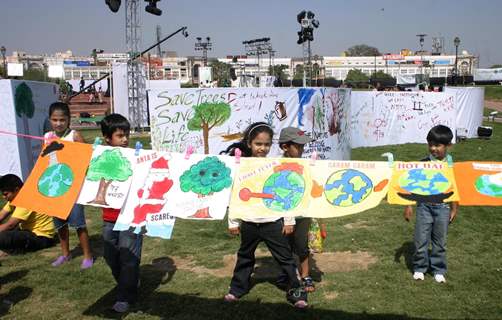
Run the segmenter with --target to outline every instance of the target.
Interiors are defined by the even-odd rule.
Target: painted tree
[[[231,113],[231,109],[229,104],[221,102],[222,103],[204,103],[197,105],[193,106],[195,113],[193,117],[189,120],[187,126],[189,130],[193,131],[197,131],[202,130],[203,134],[204,149],[204,153],[209,155],[209,131],[215,127],[221,125],[227,121],[230,117]]]
[[[29,86],[24,82],[23,82],[17,86],[15,92],[15,107],[16,115],[22,119],[23,125],[24,134],[30,135],[29,126],[29,119],[33,118],[34,114],[35,108],[33,100],[33,94]],[[25,150],[28,157],[28,161],[29,169],[33,168],[34,164],[31,141],[25,138],[24,141]]]
[[[228,188],[232,185],[231,170],[217,156],[206,157],[206,158],[191,166],[189,170],[185,171],[180,178],[180,187],[183,192],[194,192],[201,198],[223,190],[223,189]],[[209,209],[207,207],[198,210],[192,217],[195,218],[210,218]]]
[[[118,148],[108,149],[98,156],[92,159],[90,163],[86,179],[92,181],[99,181],[99,187],[95,199],[89,202],[90,203],[102,205],[108,205],[106,201],[106,195],[109,185],[114,181],[126,181],[132,174],[131,164],[127,158],[123,156]]]

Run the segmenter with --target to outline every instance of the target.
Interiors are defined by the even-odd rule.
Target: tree
[[[303,64],[299,64],[297,65],[296,65],[293,78],[294,79],[296,80],[303,79],[304,70],[304,66]]]
[[[374,79],[385,79],[383,80],[391,79],[395,79],[392,76],[380,70],[375,73],[372,73],[371,78]]]
[[[231,109],[229,104],[221,102],[222,103],[206,103],[208,102],[193,106],[195,113],[193,117],[189,120],[187,126],[190,131],[197,131],[202,130],[203,134],[204,148],[204,153],[209,155],[209,143],[208,139],[209,135],[209,131],[216,126],[222,125],[225,121],[229,119],[231,114]]]
[[[365,44],[361,44],[359,45],[355,45],[349,48],[344,53],[348,56],[354,57],[367,56],[380,56],[381,54],[377,48],[369,46]]]
[[[491,68],[493,69],[498,68],[502,68],[502,64],[495,64],[490,67]]]
[[[288,66],[283,64],[279,65],[277,65],[269,66],[269,73],[279,79],[286,79],[287,77],[284,71],[286,69],[288,69]]]
[[[191,166],[189,170],[185,171],[180,178],[180,187],[183,192],[194,192],[201,198],[223,190],[223,189],[228,188],[232,185],[231,171],[217,156],[206,157],[206,158]],[[196,218],[210,218],[209,210],[208,206],[199,210],[191,217]]]
[[[348,73],[345,80],[345,83],[349,85],[358,87],[359,86],[367,85],[369,81],[369,77],[359,69],[350,69]]]
[[[126,157],[122,156],[121,152],[119,148],[115,148],[113,149],[108,149],[98,156],[92,159],[90,163],[86,179],[92,181],[99,181],[99,187],[95,199],[89,202],[90,203],[102,205],[108,205],[106,201],[106,193],[109,186],[113,181],[126,181],[132,174],[131,164]]]
[[[213,80],[217,80],[218,84],[218,87],[222,87],[229,86],[231,82],[230,77],[230,70],[232,66],[229,64],[222,62],[221,62],[216,59],[212,59],[209,64],[212,69]]]
[[[15,112],[18,117],[22,118],[24,134],[30,135],[29,128],[29,124],[28,119],[33,118],[35,110],[33,99],[33,94],[30,87],[24,82],[23,82],[17,86],[15,92]],[[34,164],[32,148],[30,139],[23,139],[28,162],[30,169],[33,168]]]

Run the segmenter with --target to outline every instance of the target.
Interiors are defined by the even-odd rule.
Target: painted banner
[[[502,206],[502,162],[460,162],[454,164],[455,179],[459,182],[458,185],[460,196],[460,205],[473,206]]]
[[[418,202],[435,203],[450,202],[459,200],[459,195],[453,170],[453,166],[450,167],[447,162],[437,161],[424,161],[420,162],[397,162],[395,163],[387,198],[390,204],[411,205]]]
[[[441,124],[447,126],[455,133],[456,129],[456,117],[455,94],[430,92],[378,92],[353,92],[351,106],[351,146],[354,148],[409,143],[425,143],[427,134],[432,127]]]
[[[173,153],[172,167],[172,176],[175,183],[173,190],[167,195],[168,203],[168,212],[174,216],[181,218],[207,220],[219,220],[223,219],[226,213],[229,203],[235,169],[235,158],[228,156],[210,156],[195,154],[191,155],[189,159],[185,159],[183,154]]]
[[[297,216],[307,216],[310,199],[309,195],[313,186],[310,170],[309,160],[304,159],[274,158],[242,158],[234,183],[229,210],[229,217],[233,219],[247,217],[274,217]]]
[[[56,140],[52,142],[44,148],[37,161],[33,170],[20,191],[14,200],[13,205],[32,210],[41,213],[63,219],[67,218],[78,196],[85,177],[87,168],[92,154],[92,146],[87,144]]]
[[[47,83],[32,81],[26,81],[2,79],[0,82],[0,96],[2,115],[0,118],[0,130],[4,130],[8,132],[41,137],[44,133],[44,123],[48,116],[48,109],[50,104],[58,100],[58,86],[54,83]],[[42,140],[25,138],[18,136],[0,134],[0,144],[2,147],[2,159],[0,162],[0,175],[9,174],[15,174],[25,180],[27,179],[40,153],[42,144]]]
[[[152,147],[156,150],[165,150],[173,152],[183,152],[188,145],[194,146],[196,153],[218,154],[232,143],[242,139],[241,134],[249,124],[258,121],[263,121],[271,125],[277,137],[281,129],[288,126],[298,127],[316,140],[305,147],[304,157],[308,158],[315,150],[320,159],[350,159],[350,89],[318,88],[213,88],[167,89],[152,88],[149,92],[149,104],[150,110]],[[281,155],[278,147],[275,143],[270,155]]]
[[[170,239],[172,234],[175,218],[164,210],[167,202],[171,208],[173,206],[167,200],[167,195],[172,189],[174,182],[171,176],[170,166],[172,158],[169,153],[162,153],[150,150],[141,150],[139,155],[135,159],[134,173],[131,180],[131,187],[125,203],[115,224],[114,229],[118,231],[129,230],[138,234],[144,234],[148,236],[159,237],[165,239]]]
[[[134,149],[117,147],[101,146],[96,146],[92,154],[92,159],[90,162],[85,181],[78,199],[79,204],[110,208],[121,209],[126,199],[131,183],[135,162]]]
[[[311,168],[311,174],[314,181],[314,185],[310,195],[312,199],[307,216],[320,218],[337,217],[361,212],[378,206],[387,193],[388,188],[392,173],[392,169],[387,162],[349,161],[316,161]]]
[[[245,158],[241,165],[235,179],[229,212],[229,218],[242,218],[251,217],[258,218],[292,216],[298,216],[322,218],[338,217],[367,210],[377,206],[386,195],[392,171],[387,162],[343,161],[316,161],[300,159],[277,159]]]

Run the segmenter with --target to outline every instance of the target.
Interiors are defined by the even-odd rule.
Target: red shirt
[[[106,208],[102,208],[102,212],[103,214],[102,216],[104,221],[109,222],[116,222],[121,210],[120,209]]]

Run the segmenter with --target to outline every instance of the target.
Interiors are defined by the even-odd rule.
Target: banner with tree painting
[[[349,115],[351,90],[347,89],[323,88],[193,88],[191,89],[153,89],[149,91],[149,110],[150,108],[152,147],[156,150],[165,150],[175,152],[183,152],[189,144],[194,147],[196,153],[218,154],[232,143],[242,139],[241,134],[249,124],[258,121],[268,122],[274,130],[276,139],[282,127],[293,126],[301,129],[316,140],[305,147],[304,157],[309,157],[315,149],[320,159],[350,159],[350,119]],[[280,150],[275,144],[270,155],[280,156]]]

